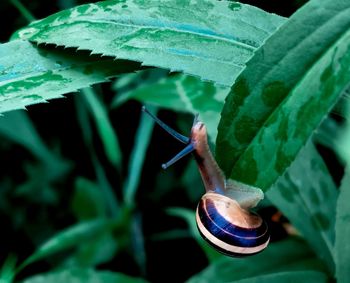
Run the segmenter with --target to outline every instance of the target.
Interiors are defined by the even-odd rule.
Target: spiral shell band
[[[227,219],[229,217],[222,212],[223,208],[217,205],[211,192],[208,197],[203,197],[198,205],[196,215],[198,228],[203,237],[213,246],[218,250],[223,253],[233,256],[241,257],[255,254],[263,250],[267,245],[269,241],[269,235],[267,226],[264,221],[258,221],[255,223],[244,223],[244,227],[236,225]],[[217,198],[221,198],[221,203],[224,201],[226,209],[231,206],[231,213],[241,213],[233,200],[221,195],[215,194]]]

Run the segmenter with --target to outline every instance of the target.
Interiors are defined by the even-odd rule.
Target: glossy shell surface
[[[241,208],[237,201],[218,193],[212,192],[207,192],[201,199],[197,207],[196,218],[198,228],[203,238],[219,251],[229,256],[242,257],[256,254],[262,251],[268,244],[270,238],[268,228],[266,224],[261,217],[255,214]]]

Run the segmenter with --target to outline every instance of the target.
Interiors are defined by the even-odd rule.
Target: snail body
[[[198,120],[198,116],[195,117],[191,132],[190,138],[184,136],[178,133],[165,124],[143,107],[143,111],[149,115],[165,130],[174,137],[186,145],[184,149],[173,158],[161,166],[165,169],[187,154],[192,153],[197,163],[206,192],[199,201],[196,211],[196,221],[199,232],[204,239],[218,251],[229,256],[238,257],[242,257],[257,254],[267,247],[270,238],[268,228],[264,220],[257,214],[250,211],[263,197],[263,193],[260,189],[253,187],[231,180],[226,180],[223,173],[217,164],[209,148],[207,140],[207,132],[204,123]]]

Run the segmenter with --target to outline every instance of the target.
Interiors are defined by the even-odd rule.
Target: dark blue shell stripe
[[[263,244],[268,241],[269,235],[267,232],[267,225],[263,222],[260,226],[255,229],[249,229],[236,226],[229,222],[223,217],[219,214],[213,202],[208,199],[205,203],[202,199],[199,204],[198,214],[203,225],[207,230],[211,232],[215,237],[228,244],[233,245],[239,247],[255,247]]]
[[[218,251],[223,254],[230,256],[237,257],[244,257],[254,255],[259,253],[263,251],[263,249],[260,250],[260,251],[252,253],[244,252],[246,253],[238,253],[230,251],[225,249],[220,246],[216,245],[208,239],[205,236],[198,227],[198,224],[197,226],[198,230],[203,239],[209,243],[211,245]]]
[[[263,222],[259,227],[253,228],[248,228],[240,227],[229,222],[219,213],[213,201],[209,199],[206,199],[206,203],[203,206],[207,212],[207,215],[215,221],[215,223],[226,224],[225,229],[228,233],[233,234],[237,237],[248,238],[257,238],[262,236],[267,233],[268,229],[267,225]],[[219,227],[223,227],[221,226],[219,225]],[[203,200],[200,201],[204,202]]]

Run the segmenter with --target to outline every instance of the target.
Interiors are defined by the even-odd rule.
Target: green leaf
[[[20,270],[29,264],[70,248],[72,248],[87,240],[93,239],[102,234],[108,233],[114,229],[116,224],[116,221],[104,219],[100,219],[96,220],[88,221],[80,223],[68,228],[54,236],[49,240],[37,249],[35,253],[28,258],[19,268]]]
[[[343,130],[339,137],[334,144],[334,149],[338,154],[340,158],[345,164],[349,166],[350,164],[350,150],[349,146],[350,136],[350,104],[349,95],[350,87],[345,94],[345,98],[342,105],[343,105],[343,116],[345,117],[345,121],[343,125]]]
[[[45,102],[50,99],[61,98],[63,94],[75,91],[81,88],[94,84],[103,82],[124,72],[128,72],[135,69],[137,65],[123,62],[124,61],[115,61],[110,58],[102,58],[81,52],[78,57],[76,52],[69,52],[65,50],[45,48],[39,48],[26,41],[17,40],[4,44],[0,44],[0,113],[17,109],[23,109],[28,105]]]
[[[211,283],[222,282],[229,282],[259,275],[280,272],[291,271],[295,272],[305,270],[316,270],[323,271],[325,266],[316,258],[304,241],[297,238],[291,238],[289,239],[274,243],[270,243],[267,249],[255,256],[243,259],[224,257],[210,265],[201,272],[191,278],[186,282],[190,283],[211,282]]]
[[[22,146],[30,152],[39,161],[24,163],[24,169],[27,175],[27,180],[16,187],[16,195],[26,195],[28,198],[41,203],[53,203],[57,201],[57,196],[55,191],[52,187],[52,184],[56,181],[62,179],[72,168],[70,161],[64,159],[56,152],[48,147],[40,136],[35,127],[35,126],[25,111],[19,110],[21,111],[13,111],[0,118],[0,136]]]
[[[0,118],[0,135],[7,138],[13,142],[18,144],[22,146],[32,153],[35,157],[46,165],[49,166],[54,164],[56,172],[51,175],[61,176],[57,172],[65,171],[63,167],[67,167],[67,164],[62,164],[65,162],[54,154],[45,143],[37,131],[33,123],[25,111],[13,111]],[[61,170],[57,169],[62,166]],[[16,128],[16,131],[12,130]]]
[[[80,125],[82,129],[82,134],[85,143],[89,150],[95,173],[98,185],[109,209],[109,212],[112,217],[118,217],[121,211],[116,194],[114,192],[113,188],[108,179],[106,175],[105,169],[102,165],[97,156],[93,142],[93,133],[90,122],[89,117],[89,112],[85,103],[81,103],[83,98],[78,96],[75,96],[77,103],[76,102],[77,115]]]
[[[91,220],[95,218],[103,217],[107,217],[107,209],[105,201],[98,186],[93,182],[89,180],[82,177],[78,177],[75,182],[75,186],[74,191],[72,202],[72,208],[75,216],[80,220]]]
[[[108,116],[107,108],[97,96],[95,92],[90,88],[85,88],[81,91],[84,93],[84,97],[93,115],[96,124],[97,130],[104,146],[104,148],[107,157],[112,164],[118,168],[121,168],[122,155],[117,135],[113,128],[113,126]]]
[[[322,123],[313,136],[313,139],[316,143],[333,150],[336,151],[337,148],[340,143],[341,136],[343,128],[341,124],[335,119],[331,116],[328,116]],[[342,98],[338,103],[341,102]],[[336,157],[340,157],[342,156],[338,156]]]
[[[146,281],[140,278],[136,278],[125,275],[121,273],[118,273],[106,271],[97,271],[90,269],[79,269],[69,269],[56,272],[50,273],[34,276],[23,281],[23,283],[64,283],[62,282],[69,283],[146,283]]]
[[[141,176],[141,173],[146,154],[147,149],[151,139],[151,136],[154,124],[154,121],[145,115],[142,115],[140,123],[135,138],[135,143],[131,153],[130,160],[128,166],[128,175],[123,186],[124,198],[126,204],[132,207],[135,205],[135,197]],[[156,109],[152,107],[149,110],[154,113]]]
[[[350,2],[346,1],[341,2],[329,0],[311,0],[293,15],[256,53],[236,82],[227,98],[222,114],[222,118],[220,122],[216,148],[217,157],[220,165],[228,177],[267,190],[286,169],[291,163],[312,133],[331,109],[350,80],[350,54],[349,50],[350,36],[348,29],[350,25]]]
[[[331,273],[334,273],[334,258],[333,254],[335,218],[335,208],[338,195],[336,187],[323,160],[313,145],[312,141],[309,141],[305,147],[300,152],[293,164],[271,189],[267,192],[267,196],[273,203],[291,222],[303,236],[319,257],[326,262]]]
[[[110,262],[114,257],[118,251],[122,249],[125,242],[121,243],[121,238],[116,238],[110,233],[105,233],[107,234],[102,234],[92,239],[83,242],[78,245],[76,250],[74,254],[70,255],[64,262],[64,266],[77,266],[81,267],[88,268],[94,267],[101,264]]]
[[[296,282],[303,283],[301,282],[310,283],[320,283],[324,282],[324,283],[328,282],[327,277],[324,273],[320,272],[312,271],[294,271],[292,272],[281,272],[258,276],[241,280],[235,281],[237,283],[289,283]]]
[[[253,53],[285,20],[278,16],[248,5],[223,1],[206,0],[186,1],[157,0],[147,1],[107,1],[79,6],[57,13],[42,20],[31,23],[28,27],[18,31],[13,38],[20,38],[40,43],[49,43],[67,47],[75,47],[79,49],[90,50],[95,54],[101,54],[140,62],[144,65],[166,68],[175,71],[180,71],[200,77],[205,80],[211,80],[226,85],[231,85]]]
[[[141,85],[135,89],[126,92],[116,97],[114,104],[117,105],[129,99],[135,99],[144,103],[148,103],[181,112],[187,112],[195,114],[199,114],[200,119],[206,124],[208,130],[208,134],[214,142],[217,134],[217,127],[220,117],[220,113],[224,104],[224,100],[230,88],[227,87],[215,85],[209,82],[204,82],[195,77],[178,74],[176,74],[169,77],[164,77],[156,81],[145,85]],[[145,70],[147,71],[138,72],[139,77],[148,77],[153,70]]]
[[[334,248],[336,267],[336,277],[338,283],[345,283],[349,281],[350,275],[350,246],[349,242],[350,236],[350,208],[349,204],[350,194],[350,169],[348,166],[345,176],[342,181],[337,206],[336,224],[335,229],[336,233],[335,248]]]
[[[5,260],[3,263],[3,264],[0,269],[0,283],[12,283],[15,277],[16,271],[16,264],[17,260],[16,256],[12,255],[9,255]]]
[[[129,94],[141,87],[141,88],[147,86],[151,85],[170,75],[169,70],[158,68],[148,68],[150,69],[140,70],[132,73],[124,74],[118,77],[115,81],[113,85],[113,89],[117,94],[112,103],[112,107],[117,107],[123,103],[130,98]]]

